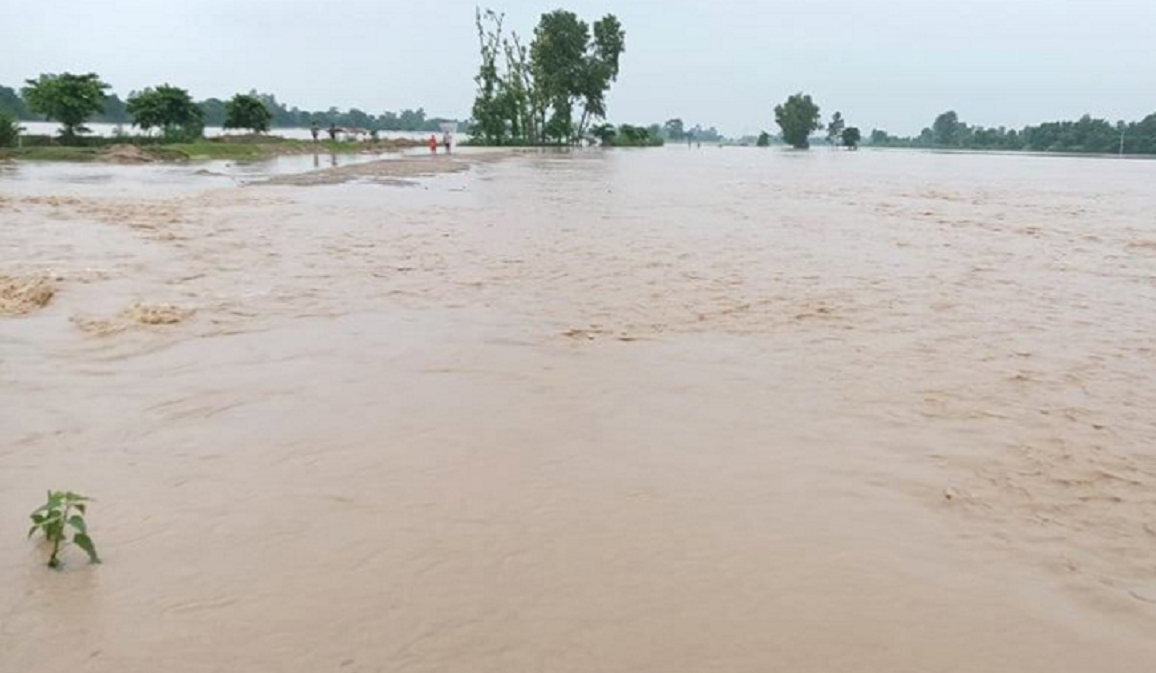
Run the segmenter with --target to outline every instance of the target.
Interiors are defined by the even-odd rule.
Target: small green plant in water
[[[68,530],[73,529],[72,542],[86,552],[91,563],[100,563],[93,541],[89,536],[85,519],[88,498],[72,492],[48,491],[48,501],[30,514],[33,524],[28,533],[29,539],[38,531],[43,531],[46,540],[52,544],[52,551],[47,565],[54,569],[61,569],[64,565],[59,555],[68,543]]]

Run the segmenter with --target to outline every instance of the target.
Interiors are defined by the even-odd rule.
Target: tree
[[[685,129],[683,120],[677,118],[666,121],[663,127],[663,135],[669,140],[677,142],[686,138],[687,133]]]
[[[205,124],[209,126],[223,126],[226,119],[226,102],[216,98],[210,98],[200,102],[199,106],[202,111]]]
[[[625,34],[618,19],[613,15],[607,15],[593,24],[594,39],[588,50],[584,65],[584,71],[579,89],[583,104],[583,113],[575,136],[580,137],[584,135],[587,123],[593,119],[604,119],[606,114],[605,97],[612,82],[616,81],[619,72],[620,58],[625,49]]]
[[[886,131],[878,129],[873,129],[870,135],[870,144],[881,146],[890,144],[891,138]]]
[[[613,144],[620,146],[634,147],[661,146],[664,142],[660,136],[661,127],[656,124],[649,128],[625,124],[621,124],[618,129]]]
[[[783,140],[796,149],[807,149],[809,145],[809,137],[811,133],[821,127],[819,107],[814,103],[810,95],[799,93],[789,97],[785,103],[775,107],[775,114],[776,122],[781,128]]]
[[[827,139],[829,145],[834,145],[840,142],[845,126],[845,122],[840,112],[836,111],[827,127]]]
[[[572,12],[557,10],[543,15],[535,31],[535,38],[530,47],[530,61],[534,91],[541,101],[540,112],[544,139],[566,142],[583,135],[589,122],[594,119],[604,119],[606,114],[605,95],[619,73],[620,57],[625,48],[625,35],[616,17],[609,15],[594,23],[594,34],[592,40],[589,26]],[[581,105],[581,114],[578,124],[574,124],[574,110]]]
[[[560,142],[568,142],[574,133],[573,120],[573,109],[583,91],[584,85],[583,79],[588,76],[585,60],[590,39],[589,26],[572,12],[561,10],[557,10],[542,15],[539,23],[535,30],[535,38],[531,48],[531,58],[535,84],[543,98],[550,107],[550,113],[544,124],[545,136]]]
[[[224,129],[249,129],[256,133],[268,131],[273,115],[258,97],[251,95],[238,94],[226,103],[226,116],[224,124]]]
[[[591,134],[599,140],[603,146],[609,146],[613,144],[617,133],[616,129],[612,124],[605,123],[591,127]]]
[[[497,101],[502,92],[497,63],[502,44],[502,25],[505,15],[499,15],[488,9],[483,16],[481,8],[476,8],[476,25],[482,62],[475,79],[478,89],[472,111],[478,135],[488,143],[499,144],[505,135],[505,115]],[[493,27],[488,32],[483,19],[487,20]]]
[[[0,85],[0,112],[6,112],[15,119],[25,119],[30,117],[24,101],[20,96],[18,92],[11,88]]]
[[[771,138],[770,134],[765,131],[761,131],[759,135],[756,143],[758,147],[769,147],[771,143]]]
[[[851,150],[856,150],[861,140],[861,131],[856,127],[848,127],[843,130],[841,134],[842,145]]]
[[[18,141],[21,129],[17,122],[16,117],[5,110],[0,109],[0,147],[11,147],[16,145]]]
[[[135,125],[146,131],[155,128],[160,128],[167,139],[180,140],[196,138],[202,135],[204,124],[204,112],[192,99],[186,90],[166,84],[153,88],[148,88],[143,91],[131,94],[127,100],[127,113],[132,116]]]
[[[516,33],[503,34],[504,15],[478,10],[475,16],[482,62],[475,79],[477,91],[472,111],[475,132],[483,141],[495,144],[522,143],[571,142],[586,135],[591,123],[607,118],[606,95],[619,73],[621,56],[625,48],[625,34],[617,18],[610,14],[589,25],[572,12],[561,10],[542,14],[529,47],[524,46]]]
[[[957,113],[953,111],[949,111],[941,114],[937,117],[932,127],[932,140],[935,145],[947,147],[952,147],[958,144],[961,128]]]
[[[75,141],[77,134],[89,131],[82,125],[88,118],[104,109],[105,90],[110,87],[94,73],[80,75],[64,73],[59,75],[43,74],[37,79],[26,80],[27,85],[23,90],[23,96],[29,108],[51,120],[60,122],[62,126],[61,136],[67,141]]]

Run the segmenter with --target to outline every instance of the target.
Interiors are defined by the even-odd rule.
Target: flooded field
[[[0,164],[0,671],[101,673],[533,671],[1152,672],[1156,659],[1156,218],[1156,162],[957,154],[665,148],[661,150],[460,156],[428,171],[413,157],[389,166],[312,164],[149,166]],[[105,564],[89,568],[73,549],[63,574],[44,569],[45,550],[24,540],[28,515],[49,488],[78,490],[97,499],[87,518]],[[328,179],[284,177],[318,168]]]

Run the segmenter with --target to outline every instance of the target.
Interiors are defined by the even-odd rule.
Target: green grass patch
[[[100,160],[103,149],[94,147],[44,146],[42,147],[0,148],[0,159],[12,159],[38,161],[66,161],[83,162]]]

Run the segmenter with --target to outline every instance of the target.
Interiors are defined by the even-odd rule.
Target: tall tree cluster
[[[504,15],[478,9],[476,17],[481,63],[476,80],[478,87],[473,110],[473,132],[485,142],[496,144],[566,144],[585,136],[592,123],[606,118],[606,96],[619,74],[621,56],[625,49],[625,33],[615,15],[608,15],[590,25],[571,11],[559,10],[543,14],[528,45],[514,32],[504,32]]]

